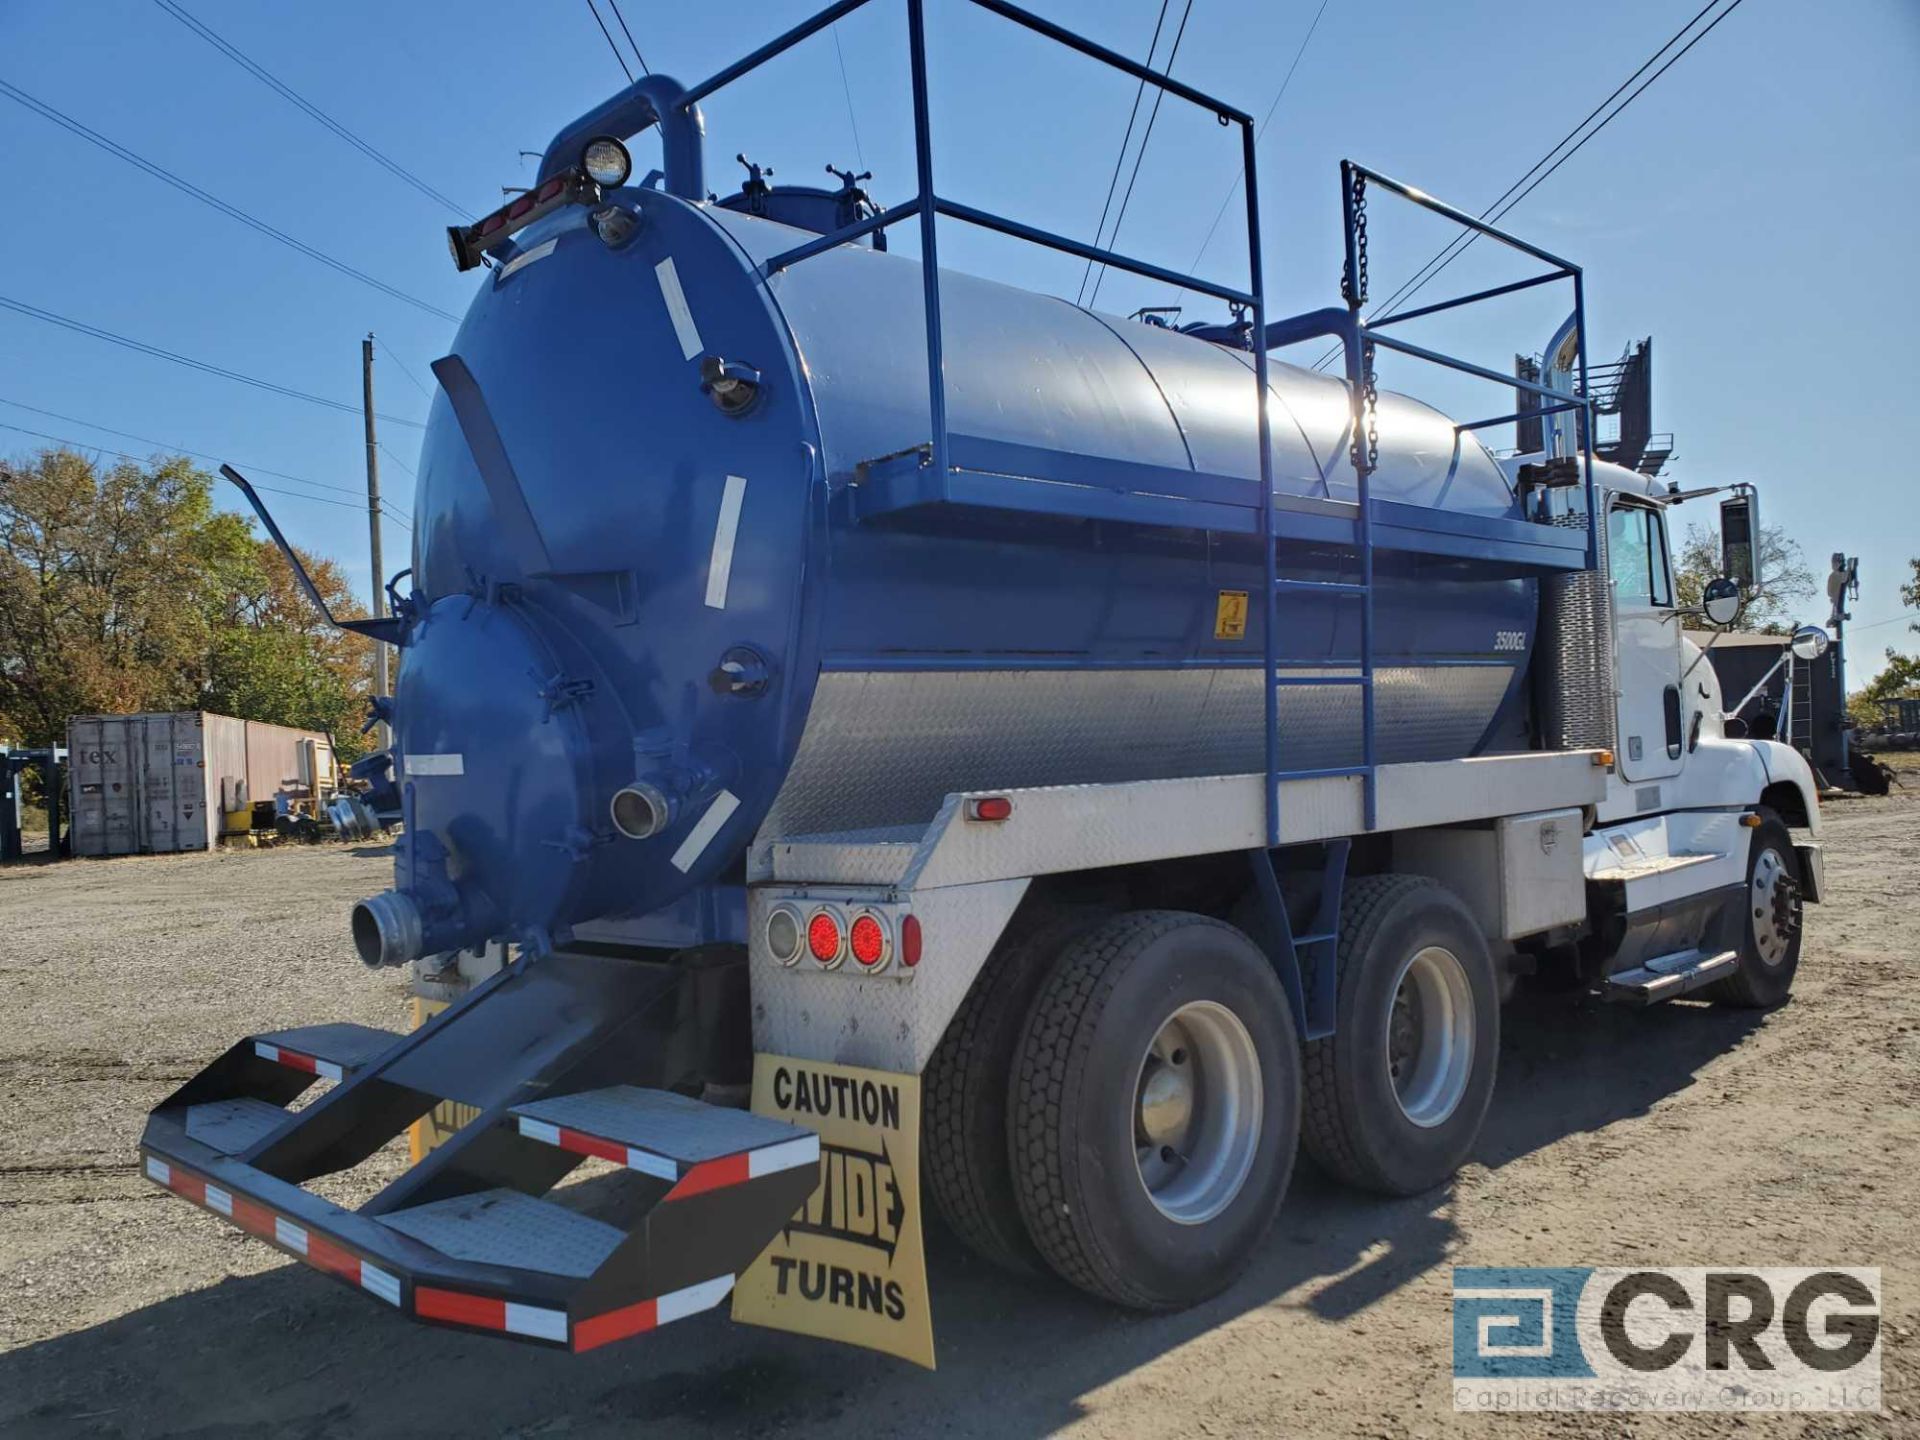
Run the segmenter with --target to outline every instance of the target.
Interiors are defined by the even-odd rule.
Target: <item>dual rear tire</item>
[[[1044,924],[1002,948],[962,1008],[927,1073],[927,1177],[937,1205],[960,1238],[990,1261],[1015,1269],[1049,1268],[1087,1292],[1133,1309],[1166,1310],[1194,1304],[1224,1290],[1249,1264],[1278,1212],[1301,1140],[1332,1174],[1369,1189],[1404,1195],[1443,1182],[1471,1148],[1491,1093],[1497,1042],[1497,987],[1485,945],[1459,901],[1430,881],[1383,876],[1353,882],[1342,910],[1336,1035],[1303,1045],[1270,958],[1244,931],[1211,917],[1175,911],[1133,911],[1102,920]]]

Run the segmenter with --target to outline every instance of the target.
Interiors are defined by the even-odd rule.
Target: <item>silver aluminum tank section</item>
[[[77,856],[177,853],[210,849],[220,833],[222,811],[269,799],[280,788],[311,789],[316,777],[323,787],[334,782],[332,743],[326,735],[203,711],[71,716],[68,731],[72,851]]]

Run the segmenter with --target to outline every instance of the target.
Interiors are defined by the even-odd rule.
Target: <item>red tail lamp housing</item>
[[[1003,822],[1011,816],[1013,808],[1011,799],[1005,796],[990,796],[971,799],[966,802],[966,815],[969,820],[983,822]]]
[[[903,967],[912,968],[918,965],[922,952],[922,926],[916,915],[908,914],[903,918],[900,928],[900,960]]]
[[[808,952],[822,968],[834,969],[844,961],[846,953],[846,933],[837,915],[826,909],[818,909],[809,918],[806,934]]]
[[[849,928],[848,947],[854,959],[863,969],[871,971],[883,968],[891,958],[892,944],[885,922],[873,912],[865,911],[855,916]]]

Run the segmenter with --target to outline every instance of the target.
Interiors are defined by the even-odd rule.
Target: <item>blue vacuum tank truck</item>
[[[1717,682],[1681,622],[1729,624],[1756,583],[1752,487],[1722,496],[1727,574],[1691,612],[1674,595],[1667,511],[1690,497],[1593,457],[1578,267],[1357,164],[1343,165],[1344,303],[1292,319],[1266,315],[1247,115],[999,0],[984,8],[1217,115],[1246,155],[1251,283],[1183,276],[976,208],[935,188],[920,0],[906,0],[918,163],[913,195],[883,210],[849,173],[834,188],[775,185],[756,167],[731,197],[709,196],[700,102],[855,7],[843,2],[699,86],[649,76],[559,132],[530,191],[449,238],[478,291],[445,359],[422,451],[411,583],[390,583],[391,614],[347,624],[401,651],[381,786],[404,820],[393,885],[352,910],[359,956],[440,983],[493,970],[407,1036],[330,1023],[246,1037],[152,1113],[141,1146],[149,1177],[415,1319],[583,1351],[734,1298],[735,1315],[917,1354],[926,1339],[920,1198],[979,1254],[1142,1310],[1188,1306],[1234,1283],[1277,1214],[1301,1143],[1341,1181],[1398,1196],[1441,1185],[1473,1150],[1494,1083],[1502,999],[1527,975],[1642,1006],[1684,995],[1765,1008],[1786,997],[1821,874],[1813,777],[1790,747],[1729,735]],[[1509,410],[1515,379],[1403,340],[1392,319],[1367,318],[1366,213],[1412,203],[1504,245],[1548,282],[1571,289],[1574,314],[1520,403],[1546,436],[1539,453],[1496,459],[1469,424],[1378,386],[1379,361],[1438,363],[1490,381]],[[937,267],[938,219],[979,225],[1225,301],[1220,324],[1127,320]],[[310,1189],[449,1102],[466,1121],[355,1210]],[[1305,340],[1345,358],[1333,377],[1268,358]],[[657,128],[665,173],[633,178],[626,140]]]

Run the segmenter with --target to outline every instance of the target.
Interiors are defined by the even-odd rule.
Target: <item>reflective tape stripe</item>
[[[657,1302],[657,1323],[664,1324],[714,1307],[730,1293],[734,1283],[733,1275],[725,1275],[661,1296]]]
[[[402,1288],[400,1278],[366,1261],[343,1246],[258,1203],[231,1194],[194,1173],[148,1155],[144,1165],[145,1173],[177,1194],[233,1221],[238,1226],[294,1252],[315,1268],[356,1285],[397,1308],[401,1303]]]
[[[396,1307],[401,1306],[401,1285],[397,1277],[363,1260],[360,1265],[360,1283],[362,1288]]]
[[[520,269],[547,257],[556,249],[558,236],[548,240],[526,251],[509,261],[500,269],[495,281],[496,286]]]
[[[811,1134],[749,1152],[748,1158],[750,1175],[756,1177],[810,1164],[817,1164],[820,1154],[820,1142],[817,1134]]]
[[[404,757],[404,772],[410,776],[462,776],[464,772],[464,757],[462,753],[437,754],[409,754]]]
[[[505,1302],[499,1299],[416,1285],[414,1293],[414,1313],[421,1317],[494,1330],[505,1330]]]
[[[671,1201],[683,1200],[710,1191],[745,1182],[751,1177],[747,1154],[743,1153],[701,1162],[691,1167],[665,1198]]]
[[[525,1117],[519,1117],[518,1122],[519,1131],[524,1137],[555,1146],[561,1146],[561,1133],[559,1127],[543,1122]]]
[[[504,1327],[508,1332],[563,1343],[568,1340],[568,1318],[566,1312],[510,1302],[504,1305]]]
[[[729,791],[722,790],[671,857],[671,864],[683,873],[689,871],[739,805],[739,798]]]
[[[700,354],[703,348],[701,338],[690,311],[673,259],[669,256],[656,265],[656,275],[669,316],[685,359],[691,360]]]
[[[630,1168],[642,1173],[671,1181],[678,1180],[680,1173],[678,1161],[629,1146],[625,1163]]]
[[[724,1275],[692,1286],[577,1322],[574,1326],[572,1347],[575,1352],[584,1352],[614,1341],[649,1331],[660,1325],[713,1308],[731,1291],[734,1281],[733,1275]]]
[[[725,481],[711,549],[704,603],[709,608],[722,609],[726,606],[730,575],[738,528],[747,482],[742,476],[728,475]]]
[[[628,1157],[628,1146],[564,1127],[560,1127],[559,1146],[572,1152],[608,1160],[616,1164],[626,1165]]]
[[[414,1312],[420,1317],[562,1343],[567,1341],[567,1314],[563,1311],[432,1287],[416,1286]]]
[[[316,1057],[263,1042],[256,1041],[254,1047],[256,1054],[261,1058],[297,1070],[318,1075],[322,1078],[338,1081],[344,1079],[344,1070],[340,1065]]]

